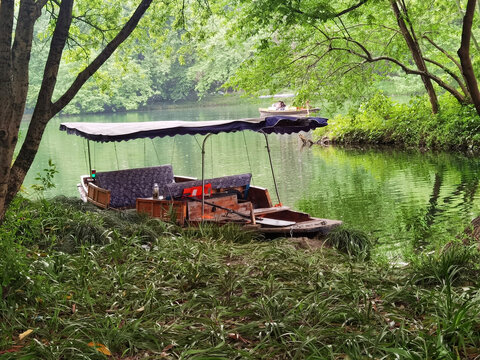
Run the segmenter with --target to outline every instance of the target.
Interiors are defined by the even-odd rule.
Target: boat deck
[[[308,214],[292,210],[288,207],[283,206],[279,207],[254,209],[255,217],[295,221],[294,225],[282,227],[262,227],[261,231],[266,234],[289,236],[308,236],[312,234],[319,235],[325,235],[334,228],[342,224],[342,221],[312,217]]]

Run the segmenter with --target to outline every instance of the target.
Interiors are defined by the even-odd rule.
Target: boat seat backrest
[[[135,207],[137,198],[147,198],[152,196],[152,191],[154,183],[158,183],[160,191],[160,195],[164,195],[162,191],[166,185],[174,182],[174,177],[173,170],[171,165],[164,165],[160,166],[120,170],[116,171],[102,172],[97,172],[96,177],[96,184],[100,187],[111,191],[110,207],[117,208],[131,208]]]
[[[208,179],[204,180],[205,184],[211,184],[213,190],[225,189],[241,187],[249,187],[251,179],[251,173],[235,175]],[[203,185],[201,180],[196,180],[194,181],[190,181],[178,183],[170,183],[165,185],[164,194],[167,198],[180,198],[183,194],[183,190],[187,188],[194,187]]]

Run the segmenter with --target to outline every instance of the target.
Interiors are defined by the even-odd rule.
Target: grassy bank
[[[264,241],[235,227],[186,229],[131,214],[100,211],[72,199],[32,202],[19,198],[9,212],[0,233],[0,261],[2,294],[0,298],[0,358],[5,359],[177,359],[358,359],[362,358],[409,359],[471,359],[480,357],[480,301],[477,251],[473,247],[451,244],[438,253],[419,255],[405,267],[352,256],[352,247],[345,249],[340,233],[331,241],[350,255],[327,248],[314,250],[299,248],[287,239]],[[34,331],[19,340],[19,335],[30,329]]]
[[[329,121],[329,126],[315,131],[315,135],[319,138],[326,136],[335,143],[352,144],[383,144],[434,149],[480,150],[480,118],[472,106],[462,106],[453,98],[446,96],[440,97],[440,113],[432,115],[431,108],[426,98],[417,98],[407,103],[397,103],[382,93],[378,94],[357,108],[351,108],[348,114],[336,116]]]

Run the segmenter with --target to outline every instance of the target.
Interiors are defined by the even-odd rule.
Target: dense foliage
[[[465,2],[441,1],[344,1],[330,2],[305,0],[293,2],[261,1],[253,3],[242,0],[235,0],[236,7],[230,7],[229,27],[241,28],[245,39],[254,34],[258,37],[253,55],[245,61],[228,84],[254,93],[268,90],[273,93],[287,86],[297,92],[297,103],[302,106],[307,99],[340,104],[345,101],[364,99],[372,95],[372,85],[384,78],[404,74],[415,79],[429,96],[430,105],[434,114],[438,109],[438,95],[447,92],[462,104],[475,103],[475,85],[469,83],[476,78],[478,46],[476,40],[478,19],[472,16],[475,24],[470,52],[473,63],[473,73],[465,73],[466,63],[462,66],[464,58],[461,53],[456,53],[464,39],[467,21],[464,17],[466,6]],[[470,6],[467,14],[472,15]]]
[[[315,131],[315,135],[320,138],[326,136],[334,142],[343,143],[356,143],[385,144],[435,149],[457,149],[462,150],[473,149],[480,150],[480,119],[473,106],[467,106],[461,105],[449,96],[440,97],[440,110],[438,114],[433,114],[426,98],[415,98],[407,104],[395,102],[389,97],[380,92],[357,107],[352,107],[347,114],[338,115],[329,120],[329,126]]]
[[[99,211],[76,200],[58,198],[51,202],[33,202],[18,197],[6,216],[5,231],[0,234],[1,295],[0,300],[0,352],[2,359],[31,358],[54,359],[102,359],[111,354],[116,358],[177,358],[188,359],[220,357],[232,359],[353,358],[451,359],[478,357],[480,318],[478,253],[475,249],[449,244],[439,252],[424,254],[407,266],[354,259],[327,248],[297,248],[288,240],[261,241],[236,227],[184,229],[134,214]],[[29,329],[34,330],[21,341],[17,337]]]
[[[142,109],[149,104],[161,102],[175,102],[183,100],[195,100],[217,92],[221,86],[236,70],[238,66],[249,54],[248,49],[253,39],[243,42],[236,42],[226,39],[226,28],[218,27],[219,19],[212,17],[208,23],[197,24],[198,19],[189,19],[188,23],[179,24],[175,22],[159,23],[158,15],[151,15],[147,28],[137,29],[137,37],[120,48],[86,83],[69,105],[61,113],[70,114],[98,112],[111,112]],[[37,26],[31,61],[30,86],[27,102],[27,110],[33,110],[42,81],[42,72],[47,56],[47,46],[50,40],[48,33],[48,16],[44,15]],[[79,68],[84,67],[90,56],[95,54],[94,48],[84,50],[87,54],[73,47],[60,67],[60,74],[55,93],[58,96],[67,90],[74,79]],[[152,25],[160,28],[151,29]]]
[[[146,26],[137,30],[137,37],[119,50],[93,78],[89,80],[73,101],[63,112],[68,113],[133,110],[154,102],[201,98],[207,94],[217,92],[223,83],[226,89],[234,88],[254,94],[279,92],[288,89],[296,93],[295,104],[302,106],[306,100],[335,108],[346,103],[364,101],[373,95],[383,80],[405,75],[430,94],[430,106],[438,107],[438,95],[446,92],[462,104],[471,103],[471,97],[455,53],[460,43],[465,4],[445,1],[428,2],[364,1],[355,2],[347,0],[336,2],[303,0],[296,3],[267,0],[254,3],[241,0],[224,0],[201,6],[195,1],[184,3],[179,16],[164,24],[150,15]],[[28,107],[32,108],[41,82],[41,72],[46,56],[44,49],[49,40],[48,31],[38,30],[32,58],[32,70]],[[57,92],[62,93],[70,84],[77,68],[82,67],[95,53],[95,47],[89,49],[73,47],[62,66]],[[476,53],[478,49],[476,29],[472,35],[472,55],[474,69],[478,68]],[[411,65],[416,55],[422,57],[423,64]],[[72,36],[72,45],[83,39],[77,33]],[[393,11],[395,2],[400,4],[400,16]],[[408,35],[417,43],[415,49],[410,48]],[[397,22],[404,18],[406,30]],[[409,31],[402,37],[402,31]]]

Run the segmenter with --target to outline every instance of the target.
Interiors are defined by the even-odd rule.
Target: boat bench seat
[[[213,192],[223,189],[233,189],[243,187],[247,190],[249,188],[252,175],[249,173],[245,174],[235,175],[208,179],[203,180],[205,184],[211,184]],[[178,198],[182,197],[184,189],[192,187],[202,186],[202,180],[196,180],[194,181],[189,181],[178,183],[169,183],[164,186],[164,195],[168,198]]]
[[[165,196],[162,191],[166,185],[174,182],[174,177],[173,170],[171,165],[162,165],[160,166],[120,170],[116,171],[102,172],[97,172],[95,182],[97,186],[110,191],[110,202],[109,206],[113,208],[134,208],[136,203],[136,198],[147,198],[152,196],[152,191],[154,183],[158,183],[161,195]]]

